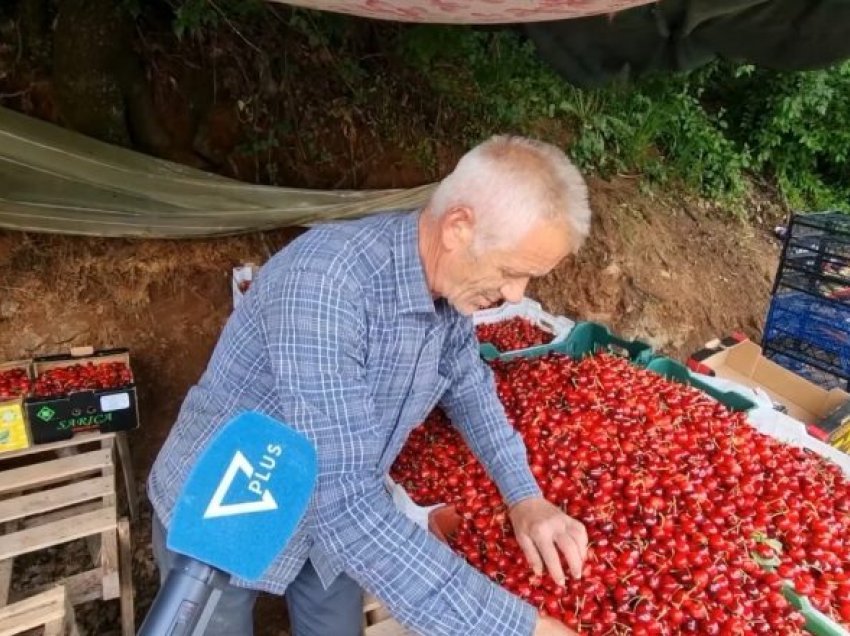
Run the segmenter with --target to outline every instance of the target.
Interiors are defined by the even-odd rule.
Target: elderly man
[[[480,360],[470,314],[499,300],[520,301],[530,278],[544,275],[580,246],[589,231],[590,215],[584,181],[562,152],[550,145],[518,137],[494,137],[466,154],[421,211],[381,214],[363,220],[321,226],[309,231],[271,259],[225,327],[205,373],[188,394],[175,425],[152,470],[148,490],[155,510],[154,547],[161,569],[165,572],[172,557],[163,546],[163,534],[192,462],[217,428],[240,411],[258,410],[287,423],[307,435],[318,451],[319,478],[308,512],[292,541],[257,583],[234,580],[223,595],[206,634],[251,636],[253,603],[258,589],[286,596],[294,636],[357,636],[360,632],[363,588],[377,595],[400,621],[426,636],[560,636],[573,633],[556,620],[538,616],[534,608],[481,575],[445,546],[395,509],[383,480],[410,432],[438,403],[444,408],[499,487],[509,510],[517,538],[533,570],[564,584],[564,561],[574,578],[580,576],[588,545],[584,527],[544,500],[528,466],[523,442],[507,421],[488,368]]]

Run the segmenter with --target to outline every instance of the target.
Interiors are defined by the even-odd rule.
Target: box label
[[[112,421],[112,413],[104,413],[102,414],[86,415],[60,420],[55,422],[55,428],[58,430],[85,430],[101,426]]]
[[[29,447],[29,438],[23,416],[22,409],[18,403],[0,405],[0,452],[18,450]]]
[[[136,391],[133,387],[100,393],[93,391],[82,391],[73,393],[66,397],[52,398],[44,400],[29,400],[25,402],[25,412],[32,436],[32,443],[37,444],[47,443],[71,438],[75,432],[90,430],[99,430],[104,433],[135,429],[138,425],[138,415],[136,409]]]
[[[36,412],[36,416],[43,422],[49,422],[55,418],[57,412],[48,405],[44,405]]]
[[[833,432],[829,439],[829,443],[834,447],[845,452],[850,452],[850,422],[844,421],[846,422]]]
[[[114,394],[101,396],[100,401],[100,407],[103,412],[110,412],[118,410],[124,410],[130,408],[130,397],[128,393],[118,393]]]

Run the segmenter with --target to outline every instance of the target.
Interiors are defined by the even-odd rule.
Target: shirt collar
[[[394,269],[399,311],[403,313],[435,313],[435,305],[426,281],[424,269],[419,251],[419,211],[404,214],[396,230],[393,240]]]

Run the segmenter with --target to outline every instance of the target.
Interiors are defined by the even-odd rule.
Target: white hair
[[[434,193],[427,207],[428,213],[437,217],[454,208],[464,206],[472,208],[476,222],[476,244],[478,248],[516,243],[537,222],[543,220],[565,220],[568,225],[573,251],[577,251],[589,233],[591,217],[586,184],[580,173],[563,152],[553,145],[536,140],[515,136],[500,135],[492,137],[468,152],[460,159],[454,171],[443,180]]]

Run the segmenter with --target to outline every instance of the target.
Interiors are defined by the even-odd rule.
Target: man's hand
[[[543,498],[532,498],[521,501],[510,509],[510,516],[518,542],[535,574],[539,576],[543,574],[544,563],[555,583],[564,586],[565,578],[558,551],[564,556],[574,579],[580,578],[587,553],[587,534],[583,524],[566,515],[558,508]]]
[[[548,617],[539,616],[532,636],[577,636],[576,632],[570,629],[558,620]]]

